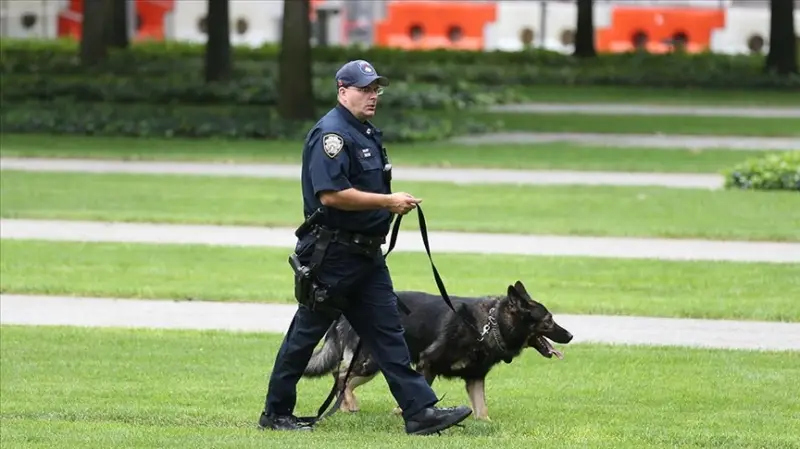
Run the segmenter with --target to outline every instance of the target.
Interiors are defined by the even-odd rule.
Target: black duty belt
[[[301,423],[311,426],[334,413],[339,409],[344,396],[344,390],[361,350],[363,340],[359,337],[359,341],[354,351],[343,381],[337,390],[338,378],[338,369],[331,389],[328,396],[318,410],[316,416],[301,417],[297,418]],[[420,232],[426,252],[428,256],[437,286],[442,298],[451,310],[455,313],[455,309],[450,299],[440,275],[433,262],[429,245],[426,220],[421,208],[418,204],[416,208],[418,216]],[[384,256],[388,256],[395,247],[401,223],[402,215],[398,215],[392,227],[389,246]],[[478,335],[482,335],[481,331],[472,324],[462,318],[463,323],[474,330]],[[398,307],[409,315],[410,310],[398,299]],[[338,395],[337,400],[329,410],[325,412],[336,394],[338,389]],[[381,238],[383,244],[385,239]]]
[[[369,248],[378,248],[387,241],[383,236],[371,236],[359,233],[336,229],[330,229],[321,225],[316,225],[311,232],[314,235],[318,235],[321,230],[331,232],[331,241],[336,241],[347,244],[351,244],[362,247]]]

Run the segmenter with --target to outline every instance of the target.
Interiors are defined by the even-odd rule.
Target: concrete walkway
[[[604,185],[627,186],[656,186],[674,188],[718,189],[723,187],[724,177],[716,174],[686,174],[573,171],[432,168],[414,168],[399,166],[393,170],[393,179],[400,181],[446,182],[461,184],[512,184],[535,185]],[[130,161],[70,159],[2,158],[0,162],[0,169],[45,172],[114,173],[224,176],[267,178],[299,180],[301,169],[299,165],[285,164],[229,164],[221,163]]]
[[[529,235],[466,233],[430,231],[429,240],[434,259],[438,253],[473,253],[562,256],[585,256],[615,258],[788,263],[800,263],[800,243],[791,243],[638,238],[546,236]],[[57,241],[116,242],[193,244],[294,248],[296,241],[293,229],[232,226],[187,225],[10,219],[1,219],[0,224],[0,239],[35,239]],[[406,228],[399,235],[395,252],[424,252],[424,247],[418,230]],[[413,213],[404,219],[414,224],[416,219]]]
[[[285,333],[296,306],[270,304],[156,300],[136,300],[93,298],[31,296],[2,294],[0,298],[0,325],[55,325],[107,327],[248,331]],[[800,323],[758,322],[715,320],[675,319],[640,317],[572,315],[556,314],[555,319],[574,334],[574,343],[589,342],[619,344],[661,345],[733,349],[800,350]],[[568,356],[569,345],[559,345]]]
[[[647,134],[565,133],[512,132],[503,132],[464,136],[459,136],[451,139],[451,142],[465,145],[502,144],[527,144],[565,142],[595,146],[614,147],[640,147],[656,149],[691,149],[695,150],[714,149],[770,151],[800,151],[800,137],[757,137]],[[800,128],[800,120],[797,127]]]
[[[526,103],[520,104],[494,105],[488,109],[492,112],[549,113],[608,115],[636,115],[659,116],[689,116],[722,117],[780,118],[800,118],[800,107],[773,107],[751,106],[692,106],[688,105],[622,104],[607,103],[589,104],[543,103]]]

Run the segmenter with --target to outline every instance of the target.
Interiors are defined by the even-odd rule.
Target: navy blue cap
[[[336,73],[336,81],[338,87],[346,87],[350,86],[361,87],[366,87],[377,79],[380,86],[388,86],[389,82],[388,78],[378,75],[373,66],[368,62],[364,60],[354,60],[343,65]]]

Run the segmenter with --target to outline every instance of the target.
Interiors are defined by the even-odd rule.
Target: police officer
[[[391,167],[381,140],[381,132],[368,121],[375,115],[379,95],[388,84],[388,79],[378,75],[370,62],[355,59],[343,65],[336,74],[338,104],[319,120],[307,135],[303,151],[301,184],[304,203],[304,214],[307,218],[320,208],[325,212],[307,234],[300,235],[294,252],[300,263],[313,269],[313,287],[295,288],[299,305],[277,355],[269,382],[265,406],[259,421],[261,428],[280,430],[311,430],[310,426],[299,421],[293,414],[296,402],[296,386],[315,348],[336,317],[343,314],[360,336],[365,350],[371,351],[387,381],[391,392],[403,412],[406,432],[410,434],[428,434],[448,428],[470,416],[471,408],[464,406],[445,408],[434,407],[439,400],[422,375],[411,368],[409,351],[405,343],[392,281],[381,247],[389,232],[393,214],[405,215],[422,201],[405,192],[391,193]]]

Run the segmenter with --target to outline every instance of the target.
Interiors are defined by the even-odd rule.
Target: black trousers
[[[328,285],[334,294],[347,298],[347,303],[342,312],[363,341],[362,350],[370,351],[379,366],[398,405],[402,408],[405,419],[439,400],[422,375],[411,368],[409,351],[405,342],[397,302],[390,274],[383,257],[378,251],[374,257],[358,254],[343,244],[334,242],[329,245],[325,258],[317,272],[319,280]],[[276,357],[270,378],[266,400],[265,409],[269,414],[288,415],[293,413],[297,401],[296,386],[316,346],[332,323],[333,319],[330,315],[312,311],[304,306],[299,305]],[[313,249],[314,239],[310,236],[298,242],[297,253],[302,263],[307,264]]]

